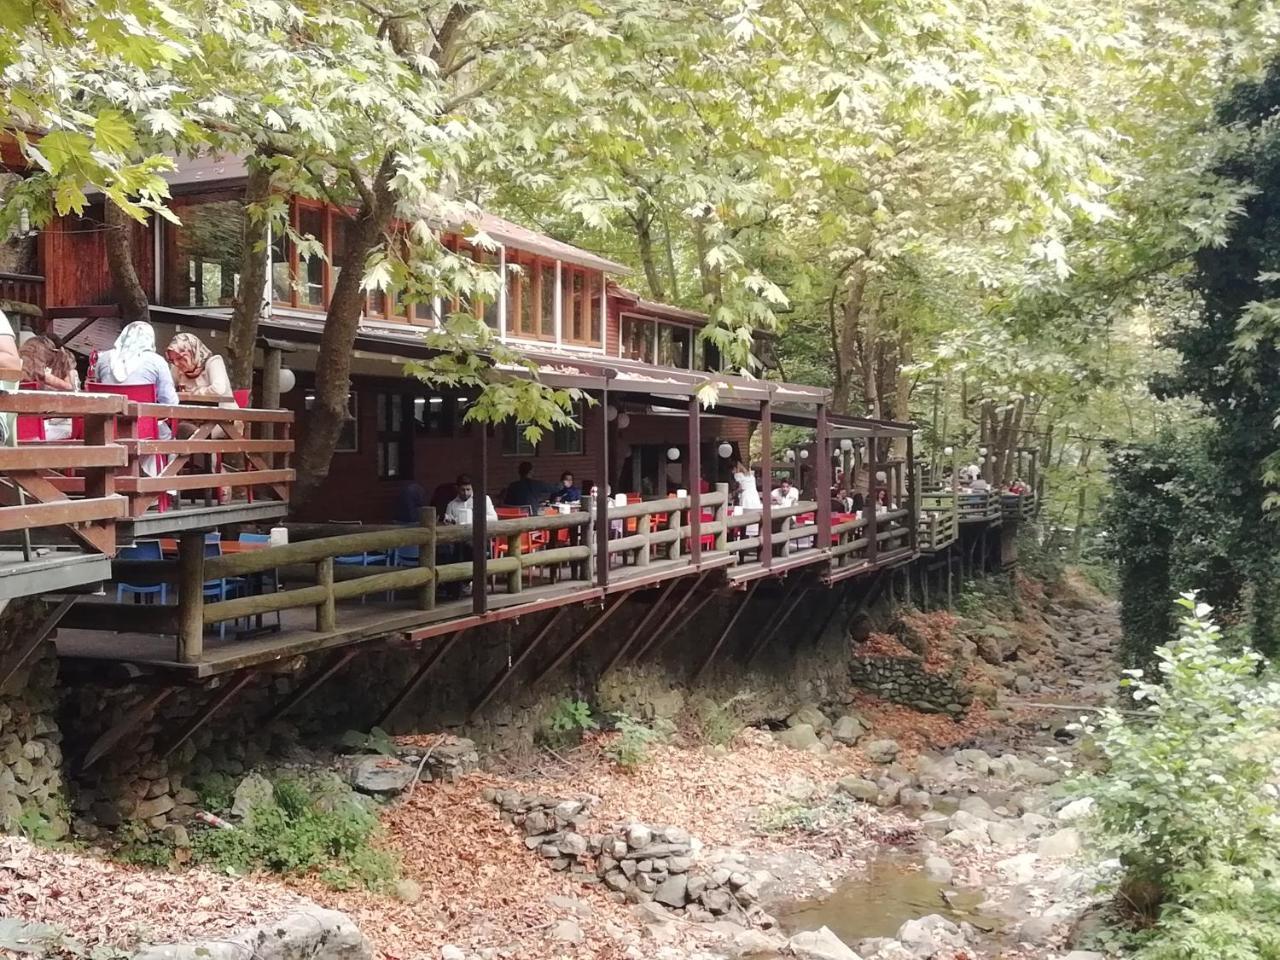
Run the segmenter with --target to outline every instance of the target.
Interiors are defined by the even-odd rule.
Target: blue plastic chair
[[[139,540],[134,546],[120,548],[116,559],[160,561],[164,558],[159,540]],[[137,598],[158,596],[160,604],[167,604],[167,584],[163,583],[151,585],[135,585],[124,583],[117,583],[117,603],[123,603],[125,593],[133,594]]]
[[[243,589],[245,582],[244,578],[235,577],[233,578],[222,578],[205,581],[203,585],[203,596],[206,601],[213,600],[220,601],[228,599],[236,593]],[[222,556],[221,535],[216,532],[205,535],[205,557],[211,557]],[[227,620],[219,621],[219,639],[225,639]]]
[[[270,584],[270,591],[274,593],[279,590],[279,578],[278,569],[259,574],[264,591]],[[242,543],[270,543],[270,536],[266,534],[240,533],[237,540]],[[275,614],[278,629],[281,625],[281,613],[277,610]]]
[[[365,552],[356,554],[337,556],[334,559],[335,564],[342,565],[369,566],[373,565],[384,566],[391,562],[392,554],[385,552]],[[333,523],[356,527],[363,526],[362,521],[333,521]],[[367,595],[362,595],[361,603],[367,602]]]

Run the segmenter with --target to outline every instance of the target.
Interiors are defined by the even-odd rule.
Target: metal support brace
[[[283,700],[268,716],[265,722],[269,724],[282,718],[357,656],[360,651],[358,647],[352,647],[345,650],[336,651],[324,668],[315,674]]]
[[[462,636],[467,632],[468,628],[464,628],[449,635],[413,675],[377,718],[374,725],[383,727],[399,707],[415,692],[431,671],[444,657]]]
[[[667,584],[641,620],[627,638],[619,647],[601,673],[602,678],[616,667],[653,619],[658,615],[670,598],[679,582],[678,578],[673,578]]]
[[[799,603],[807,590],[801,588],[801,578],[797,575],[792,581],[788,591],[784,596],[783,600],[760,634],[759,638],[751,649],[745,662],[749,666],[759,655],[785,623]]]
[[[36,630],[19,648],[13,657],[0,668],[0,688],[9,681],[24,665],[53,631],[66,613],[78,598],[78,595],[69,595],[62,598],[54,608],[45,618]]]
[[[695,676],[695,680],[700,680],[707,671],[727,638],[732,629],[745,610],[763,578],[752,581],[740,604],[723,629],[719,637],[701,666]]]
[[[158,759],[163,760],[168,758],[207,723],[255,677],[254,671],[247,670],[232,679],[210,699],[208,703],[182,727],[171,743],[164,750]]]
[[[115,724],[97,738],[87,751],[80,765],[81,772],[85,771],[105,755],[125,737],[147,719],[177,691],[178,687],[166,687],[134,707]]]
[[[498,674],[469,712],[468,719],[472,719],[491,701],[493,697],[504,684],[543,641],[569,610],[569,607],[559,607],[546,621],[514,659],[510,660],[506,669]]]
[[[635,663],[642,659],[650,650],[660,643],[666,629],[670,625],[710,574],[702,572],[681,598],[654,629],[650,637],[632,658],[631,662]]]
[[[535,685],[561,665],[607,622],[616,612],[622,608],[629,594],[621,594],[603,608],[594,621],[571,643],[544,668],[536,674],[530,682],[530,686]]]

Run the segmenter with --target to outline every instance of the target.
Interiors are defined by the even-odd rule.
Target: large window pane
[[[541,269],[541,317],[539,335],[546,339],[555,339],[555,309],[556,275],[554,264],[542,264]]]
[[[584,306],[590,315],[585,328],[589,331],[589,340],[594,346],[601,343],[601,306],[602,292],[601,277],[588,272],[587,277],[588,290],[584,298]]]
[[[653,364],[656,339],[656,326],[652,321],[624,316],[622,320],[623,351],[626,358]]]
[[[300,303],[310,306],[323,306],[325,302],[325,262],[321,256],[312,256],[299,265],[303,280],[300,292]],[[323,243],[325,238],[324,223],[325,216],[323,209],[312,207],[299,208],[298,231],[304,237],[309,236]]]
[[[291,263],[292,245],[282,227],[277,226],[272,233],[272,260],[271,267],[272,297],[273,301],[288,304],[293,302]]]
[[[243,204],[235,199],[175,204],[174,211],[183,223],[179,225],[166,225],[164,232],[166,246],[164,294],[165,303],[176,306],[205,306],[230,304],[237,295],[242,254]]]

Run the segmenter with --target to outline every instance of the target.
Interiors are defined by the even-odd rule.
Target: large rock
[[[792,936],[787,944],[790,953],[800,960],[861,960],[860,956],[845,944],[828,928],[824,926],[815,931],[805,931]]]
[[[964,948],[966,939],[963,932],[959,926],[945,917],[935,914],[907,921],[899,928],[895,938],[915,954],[922,957],[930,957],[945,951],[960,950]]]
[[[831,728],[831,723],[829,719],[817,705],[811,703],[803,705],[796,710],[787,718],[786,723],[788,727],[794,727],[803,724],[807,724],[813,728],[816,733],[820,734]]]
[[[1092,814],[1096,805],[1095,800],[1091,797],[1082,797],[1068,803],[1057,812],[1056,817],[1060,822],[1069,823],[1086,818]]]
[[[821,741],[812,725],[806,723],[802,723],[779,732],[775,736],[776,740],[789,748],[814,753],[827,753],[827,748]]]
[[[659,884],[654,893],[654,898],[657,902],[673,908],[679,908],[685,906],[688,883],[688,877],[686,873],[672,874],[668,879]]]
[[[924,860],[923,869],[926,877],[934,882],[949,885],[952,880],[954,872],[953,865],[947,860],[941,857],[929,856]]]
[[[850,715],[844,715],[837,719],[832,728],[832,736],[838,742],[850,746],[855,744],[868,730],[860,718]]]
[[[883,739],[870,742],[863,747],[864,751],[867,757],[874,762],[886,764],[891,763],[896,759],[900,751],[899,744],[893,739]]]
[[[394,757],[378,756],[366,756],[357,761],[351,770],[350,781],[355,789],[367,793],[377,795],[393,795],[407,789],[417,776],[417,770],[415,766]]]
[[[970,795],[962,800],[957,809],[987,821],[998,821],[1002,819],[991,807],[989,803],[982,797],[977,795]]]
[[[1081,845],[1080,833],[1074,827],[1068,827],[1044,837],[1039,841],[1038,852],[1040,857],[1048,859],[1060,859],[1073,856],[1079,852]]]
[[[257,773],[252,773],[242,779],[234,791],[233,802],[230,812],[232,816],[243,818],[248,815],[252,808],[264,805],[272,801],[274,796],[273,786],[269,780]]]
[[[370,960],[373,951],[370,944],[349,917],[342,913],[317,907],[309,907],[262,926],[216,939],[179,944],[147,946],[134,954],[131,960],[244,960],[247,956],[259,960]]]
[[[837,788],[840,792],[859,800],[873,804],[879,796],[880,789],[876,782],[852,775],[841,778],[837,783]]]

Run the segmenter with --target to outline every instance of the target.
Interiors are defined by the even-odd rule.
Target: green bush
[[[664,738],[664,733],[626,714],[619,714],[616,718],[617,735],[605,746],[605,754],[619,766],[625,769],[634,769],[648,760],[650,746]]]
[[[1154,651],[1161,682],[1149,681],[1137,670],[1128,682],[1138,715],[1107,711],[1091,733],[1103,759],[1103,772],[1080,778],[1074,786],[1097,802],[1087,826],[1104,854],[1118,858],[1123,870],[1116,886],[1117,900],[1133,924],[1134,960],[1274,960],[1280,953],[1280,802],[1274,784],[1280,733],[1280,679],[1262,670],[1263,658],[1251,649],[1227,650],[1208,607],[1185,596],[1180,602],[1187,611],[1177,640]]]
[[[586,701],[568,698],[562,698],[548,719],[548,726],[553,733],[562,734],[579,733],[597,729],[598,725],[592,716],[590,705]]]
[[[380,828],[375,814],[354,796],[336,802],[330,797],[322,797],[300,780],[280,780],[274,784],[274,798],[253,807],[240,825],[231,830],[211,829],[197,833],[193,839],[195,860],[238,875],[260,868],[282,874],[301,874],[318,871],[321,877],[340,890],[361,885],[377,891],[396,878],[397,866],[392,855],[374,846]]]

